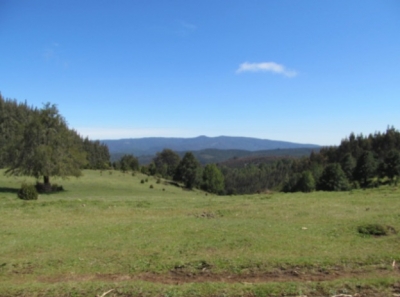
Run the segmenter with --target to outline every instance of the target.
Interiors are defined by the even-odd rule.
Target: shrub
[[[37,182],[35,186],[37,192],[40,193],[48,193],[59,192],[64,190],[62,186],[58,186],[57,184],[46,184]]]
[[[396,231],[393,227],[389,226],[385,226],[380,224],[365,224],[358,227],[358,231],[359,233],[364,235],[381,236],[389,235],[391,233],[396,233]]]
[[[22,184],[22,185],[18,192],[18,196],[20,199],[27,200],[37,200],[38,198],[38,193],[34,185]]]
[[[150,184],[149,188],[152,189],[154,188],[152,184]]]

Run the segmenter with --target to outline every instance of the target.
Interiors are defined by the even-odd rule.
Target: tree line
[[[137,158],[132,155],[125,155],[111,165],[108,147],[100,142],[81,137],[75,130],[69,128],[66,121],[60,114],[56,106],[48,103],[41,108],[30,107],[27,103],[20,103],[15,100],[5,99],[0,95],[0,168],[6,168],[6,173],[12,175],[25,175],[43,178],[44,189],[51,188],[50,176],[79,176],[82,169],[117,169],[123,171],[140,171],[145,174],[152,175],[180,182],[187,188],[199,188],[211,193],[222,194],[248,194],[271,190],[289,192],[303,191],[308,192],[316,190],[337,191],[378,186],[385,183],[397,184],[400,176],[400,132],[393,127],[388,127],[384,133],[378,132],[365,136],[352,133],[337,146],[324,147],[317,152],[312,152],[308,157],[298,158],[281,157],[271,161],[245,164],[241,167],[232,167],[222,164],[209,164],[203,167],[191,152],[187,152],[182,158],[175,152],[169,149],[158,152],[149,165],[140,166]]]
[[[291,158],[283,157],[266,163],[248,164],[239,168],[231,167],[221,164],[214,164],[202,168],[192,154],[187,153],[181,161],[177,153],[167,149],[157,154],[150,165],[142,167],[142,171],[148,174],[161,176],[183,182],[187,187],[198,187],[218,194],[247,194],[264,192],[271,190],[289,192],[310,192],[315,190],[330,191],[343,191],[358,188],[376,187],[382,184],[397,184],[400,176],[400,132],[393,127],[388,127],[384,133],[378,132],[365,136],[352,133],[341,141],[340,145],[325,147],[318,152],[312,152],[308,157],[298,158]],[[214,185],[217,179],[218,186]]]
[[[400,174],[400,132],[393,127],[388,127],[384,133],[378,132],[365,136],[361,134],[356,136],[353,132],[346,138],[342,140],[339,146],[333,146],[322,148],[319,153],[311,153],[309,157],[297,160],[292,164],[290,172],[282,185],[282,190],[288,192],[293,192],[298,191],[309,192],[315,190],[338,191],[359,188],[375,187],[384,184],[397,184]]]

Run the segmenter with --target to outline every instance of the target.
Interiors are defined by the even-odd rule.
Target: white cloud
[[[297,72],[293,70],[289,70],[284,66],[283,65],[272,62],[251,63],[245,62],[246,63],[242,63],[236,71],[236,73],[247,72],[271,72],[284,75],[285,76],[289,77],[293,77],[297,75]]]

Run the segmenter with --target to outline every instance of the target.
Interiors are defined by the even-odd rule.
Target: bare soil
[[[362,279],[365,278],[398,277],[400,281],[400,268],[388,269],[379,268],[364,270],[357,270],[349,271],[339,268],[327,270],[312,270],[299,268],[283,269],[276,269],[270,272],[255,272],[249,271],[241,274],[221,273],[214,273],[210,270],[204,268],[198,272],[188,272],[183,269],[176,268],[165,274],[159,274],[150,272],[130,275],[128,274],[104,274],[82,275],[64,275],[39,277],[37,281],[52,283],[75,281],[110,281],[114,282],[134,280],[138,280],[156,283],[177,285],[187,283],[219,282],[228,283],[237,283],[252,284],[274,282],[317,282],[356,278]]]

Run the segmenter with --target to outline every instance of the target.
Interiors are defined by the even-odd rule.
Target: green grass
[[[368,290],[375,292],[390,292],[399,277],[399,269],[391,267],[393,260],[400,262],[400,236],[396,234],[379,237],[361,235],[358,231],[359,225],[380,224],[400,230],[400,190],[394,187],[335,193],[320,192],[287,194],[281,193],[234,196],[215,196],[199,191],[187,191],[163,182],[158,184],[155,178],[148,177],[148,182],[140,183],[146,176],[85,170],[83,178],[52,181],[62,185],[66,191],[49,195],[40,195],[38,201],[21,201],[16,193],[22,182],[34,182],[33,178],[0,176],[0,296],[91,296],[113,289],[109,296],[257,296],[333,294],[337,292]],[[309,276],[321,277],[326,274],[328,278],[303,282]],[[172,270],[176,273],[179,286],[170,281]],[[298,273],[300,277],[288,277],[291,271]],[[281,278],[270,278],[278,273]]]

